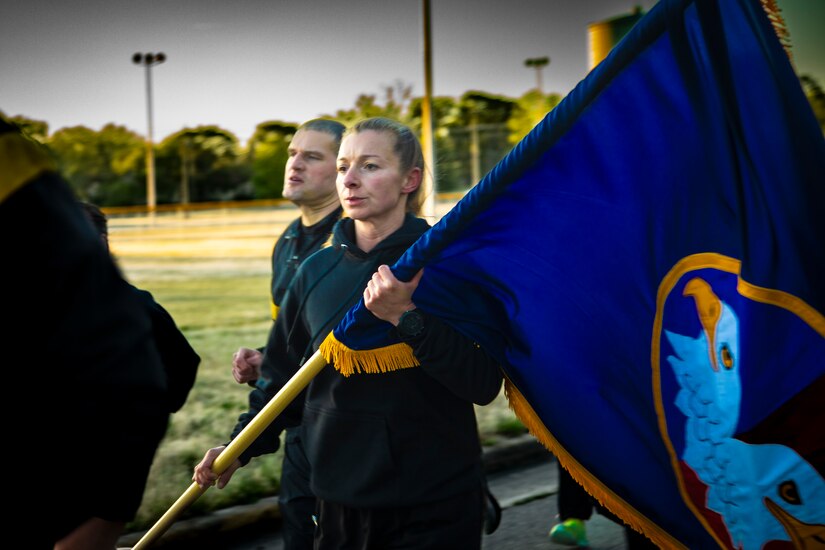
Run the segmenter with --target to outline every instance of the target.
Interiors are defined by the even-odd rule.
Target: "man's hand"
[[[241,347],[233,354],[232,369],[232,373],[235,380],[240,384],[244,384],[258,379],[261,375],[261,368],[263,355],[260,351],[253,349]]]
[[[192,480],[198,483],[198,485],[205,489],[217,482],[218,489],[224,488],[236,470],[241,467],[241,462],[237,458],[219,477],[212,469],[213,463],[217,457],[227,446],[220,446],[208,450],[202,460],[194,469]]]
[[[363,295],[365,306],[378,318],[397,326],[400,318],[403,313],[416,307],[412,300],[412,296],[420,281],[423,274],[423,268],[408,282],[402,282],[397,279],[387,265],[381,265],[368,283]]]

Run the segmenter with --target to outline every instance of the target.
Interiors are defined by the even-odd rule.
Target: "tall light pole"
[[[543,94],[542,71],[543,67],[547,66],[550,62],[550,57],[541,57],[539,58],[529,58],[525,60],[524,64],[528,67],[536,69],[537,88],[539,92]]]
[[[147,110],[148,130],[146,144],[147,148],[146,157],[147,191],[147,209],[150,215],[153,215],[156,209],[156,200],[155,169],[153,143],[153,121],[152,100],[151,67],[164,62],[166,59],[165,53],[135,53],[132,58],[134,64],[145,66],[146,84]]]
[[[432,70],[431,19],[430,0],[422,0],[422,20],[424,75],[424,97],[421,106],[422,110],[421,133],[422,150],[425,164],[425,171],[422,183],[424,202],[422,206],[422,214],[431,220],[435,220],[435,197],[437,190],[437,185],[435,175],[435,152],[434,125],[432,113]]]

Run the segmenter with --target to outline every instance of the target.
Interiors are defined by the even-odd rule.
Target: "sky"
[[[351,107],[360,94],[375,94],[382,103],[383,89],[399,81],[412,86],[415,97],[424,93],[421,1],[415,0],[28,0],[4,2],[0,10],[0,111],[48,122],[50,132],[69,126],[83,125],[97,130],[109,123],[121,124],[143,136],[147,135],[146,70],[131,61],[136,52],[164,52],[166,62],[151,69],[155,142],[185,127],[214,124],[232,132],[244,143],[259,123],[272,120],[296,123]],[[516,98],[536,85],[536,71],[523,63],[528,58],[549,56],[550,64],[542,70],[543,91],[567,94],[587,73],[587,25],[631,12],[636,5],[648,12],[655,0],[431,0],[432,95],[458,97],[470,89]],[[795,66],[799,74],[810,74],[825,88],[825,0],[777,0],[790,32]]]

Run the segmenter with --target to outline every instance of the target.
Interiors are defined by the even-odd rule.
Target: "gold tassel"
[[[784,20],[781,15],[781,11],[777,4],[776,0],[760,0],[763,9],[767,15],[773,27],[774,31],[791,63],[793,63],[793,59],[791,49],[790,33]]]
[[[370,350],[352,350],[338,340],[331,332],[321,344],[319,350],[327,362],[333,365],[336,370],[346,377],[356,373],[365,373],[369,374],[384,373],[419,366],[420,364],[413,354],[412,348],[407,343],[399,343],[384,347]]]
[[[505,393],[510,407],[533,436],[552,453],[556,456],[560,463],[582,487],[605,507],[637,531],[642,533],[661,548],[675,548],[686,549],[686,547],[673,538],[599,481],[566,451],[543,424],[536,413],[509,378],[505,376]]]

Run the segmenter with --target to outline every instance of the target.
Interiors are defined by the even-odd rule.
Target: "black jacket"
[[[423,504],[447,498],[480,487],[481,452],[473,404],[488,404],[500,391],[502,375],[494,361],[475,344],[435,318],[427,316],[424,332],[409,342],[422,366],[380,374],[357,374],[346,378],[329,365],[242,456],[242,461],[274,450],[272,433],[300,422],[303,414],[303,440],[312,469],[311,488],[319,498],[355,507],[370,508]],[[272,383],[250,393],[250,410],[240,418],[233,437],[248,423],[319,345],[349,309],[360,299],[367,282],[380,264],[391,265],[428,227],[425,221],[408,215],[403,226],[367,254],[354,245],[353,220],[344,218],[334,227],[333,246],[319,251],[301,264],[271,332],[262,370]]]
[[[168,390],[161,360],[153,339],[150,317],[121,275],[66,183],[50,168],[49,155],[0,120],[0,256],[4,265],[0,272],[0,312],[5,323],[0,335],[4,370],[21,381],[9,383],[7,403],[8,437],[21,452],[15,457],[11,498],[22,509],[38,509],[38,528],[26,532],[28,547],[45,549],[91,516],[129,521],[140,503],[151,459],[168,423],[168,411],[163,403]],[[79,483],[72,491],[55,490],[53,472],[56,464]],[[27,379],[36,382],[30,392]],[[29,421],[36,411],[38,422]]]
[[[166,373],[167,391],[167,404],[169,412],[176,412],[182,408],[195,381],[200,360],[198,355],[191,346],[170,315],[161,305],[156,302],[150,292],[133,287],[134,291],[148,313],[151,321],[153,337]]]
[[[287,288],[292,280],[300,264],[309,256],[320,249],[329,238],[335,223],[341,218],[342,208],[340,207],[312,226],[303,226],[300,217],[290,223],[278,239],[273,249],[271,261],[272,265],[271,296],[273,308],[273,321]]]

